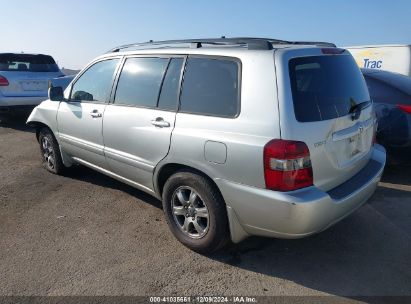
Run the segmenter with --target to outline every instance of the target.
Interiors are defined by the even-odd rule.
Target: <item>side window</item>
[[[183,90],[182,90],[180,111],[185,112],[227,117],[235,117],[239,111],[239,83],[238,74],[239,66],[237,62],[230,60],[226,60],[202,58],[188,58],[184,77]]]
[[[125,63],[120,76],[115,97],[115,103],[120,104],[150,107],[156,107],[161,85],[169,60],[168,58],[128,58]]]
[[[180,78],[182,66],[184,61],[183,58],[172,58],[167,69],[167,72],[163,82],[159,99],[158,106],[161,109],[172,110],[176,110],[178,104],[179,92],[179,88]]]
[[[85,101],[96,102],[106,102],[109,97],[110,92],[112,87],[113,76],[117,66],[119,62],[119,59],[109,59],[111,60],[100,61],[91,66],[88,70],[84,72],[72,87],[71,96],[71,100]]]

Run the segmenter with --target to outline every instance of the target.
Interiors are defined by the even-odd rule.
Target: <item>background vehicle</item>
[[[374,101],[376,113],[378,120],[377,141],[387,149],[388,158],[392,164],[405,163],[411,163],[411,78],[400,74],[381,70],[367,69],[361,69],[367,83],[372,100]]]
[[[50,79],[58,77],[63,75],[52,57],[48,55],[36,54],[12,53],[0,53],[0,112],[4,113],[14,109],[28,108],[32,108],[47,98],[48,83]]]
[[[67,87],[75,77],[77,75],[66,75],[68,76],[63,76],[56,78],[54,78],[50,80],[50,84],[54,86],[55,87],[62,87],[64,91]]]
[[[164,212],[170,229],[178,240],[190,248],[203,252],[213,251],[224,245],[230,236],[233,242],[238,242],[251,235],[287,238],[298,238],[322,231],[349,214],[364,203],[373,193],[382,174],[385,162],[385,151],[381,146],[373,144],[375,121],[372,103],[363,77],[350,53],[327,43],[293,42],[259,38],[223,38],[158,42],[130,45],[117,48],[91,62],[73,81],[65,91],[57,87],[50,88],[50,99],[35,108],[27,122],[36,128],[44,165],[51,172],[58,174],[73,163],[83,164],[162,199]]]
[[[385,70],[402,74],[407,76],[411,76],[411,45],[369,45],[365,46],[358,46],[346,47],[351,53],[355,59],[359,67],[362,68]]]

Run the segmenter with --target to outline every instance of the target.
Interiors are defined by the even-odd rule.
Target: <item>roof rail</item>
[[[331,43],[323,42],[310,42],[288,41],[269,38],[254,38],[248,37],[226,38],[223,36],[220,38],[194,39],[173,40],[157,41],[151,40],[147,42],[122,45],[112,49],[108,53],[118,52],[121,50],[134,47],[139,48],[139,47],[144,48],[144,47],[149,48],[155,46],[166,46],[184,44],[188,44],[192,48],[201,48],[204,44],[213,45],[239,45],[246,46],[250,50],[273,50],[273,44],[294,44],[298,45],[303,44],[325,46],[331,47],[335,47],[335,45]]]

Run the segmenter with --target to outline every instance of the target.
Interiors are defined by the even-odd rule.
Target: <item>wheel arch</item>
[[[154,178],[154,186],[156,191],[161,198],[164,186],[168,178],[174,174],[179,171],[189,171],[204,177],[214,186],[221,196],[224,199],[220,190],[218,186],[210,176],[210,175],[203,171],[192,166],[185,164],[175,162],[171,163],[167,163],[163,165],[157,169]]]
[[[46,128],[50,130],[55,138],[57,138],[56,137],[51,127],[44,123],[39,121],[29,121],[31,122],[27,122],[27,125],[32,128],[35,129],[37,142],[39,139],[39,135],[40,131],[42,128]]]
[[[63,164],[67,167],[71,167],[73,164],[73,162],[69,156],[65,153],[60,144],[60,142],[58,138],[53,130],[53,128],[43,122],[35,120],[31,120],[27,122],[28,126],[35,129],[36,137],[37,141],[39,141],[39,136],[41,129],[46,128],[49,130],[59,146],[61,156]]]
[[[154,177],[154,187],[155,191],[160,199],[162,199],[163,189],[166,182],[169,177],[175,173],[179,171],[186,170],[200,175],[206,178],[213,185],[220,195],[226,207],[227,212],[226,214],[229,225],[229,230],[231,241],[234,243],[239,243],[250,235],[244,230],[233,208],[227,205],[221,190],[212,178],[207,173],[202,170],[190,165],[177,162],[173,162],[171,163],[167,163],[158,168],[155,172]]]

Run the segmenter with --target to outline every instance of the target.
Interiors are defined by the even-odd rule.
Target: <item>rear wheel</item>
[[[181,171],[171,176],[167,181],[164,187],[163,196],[163,206],[167,221],[171,231],[179,241],[189,248],[197,252],[208,253],[215,251],[225,245],[228,239],[228,227],[226,210],[226,206],[220,194],[212,183],[204,177],[193,172]]]
[[[65,167],[62,161],[59,146],[54,136],[51,131],[47,128],[42,128],[39,133],[39,139],[40,149],[42,160],[43,165],[49,172],[60,175],[64,172]]]

